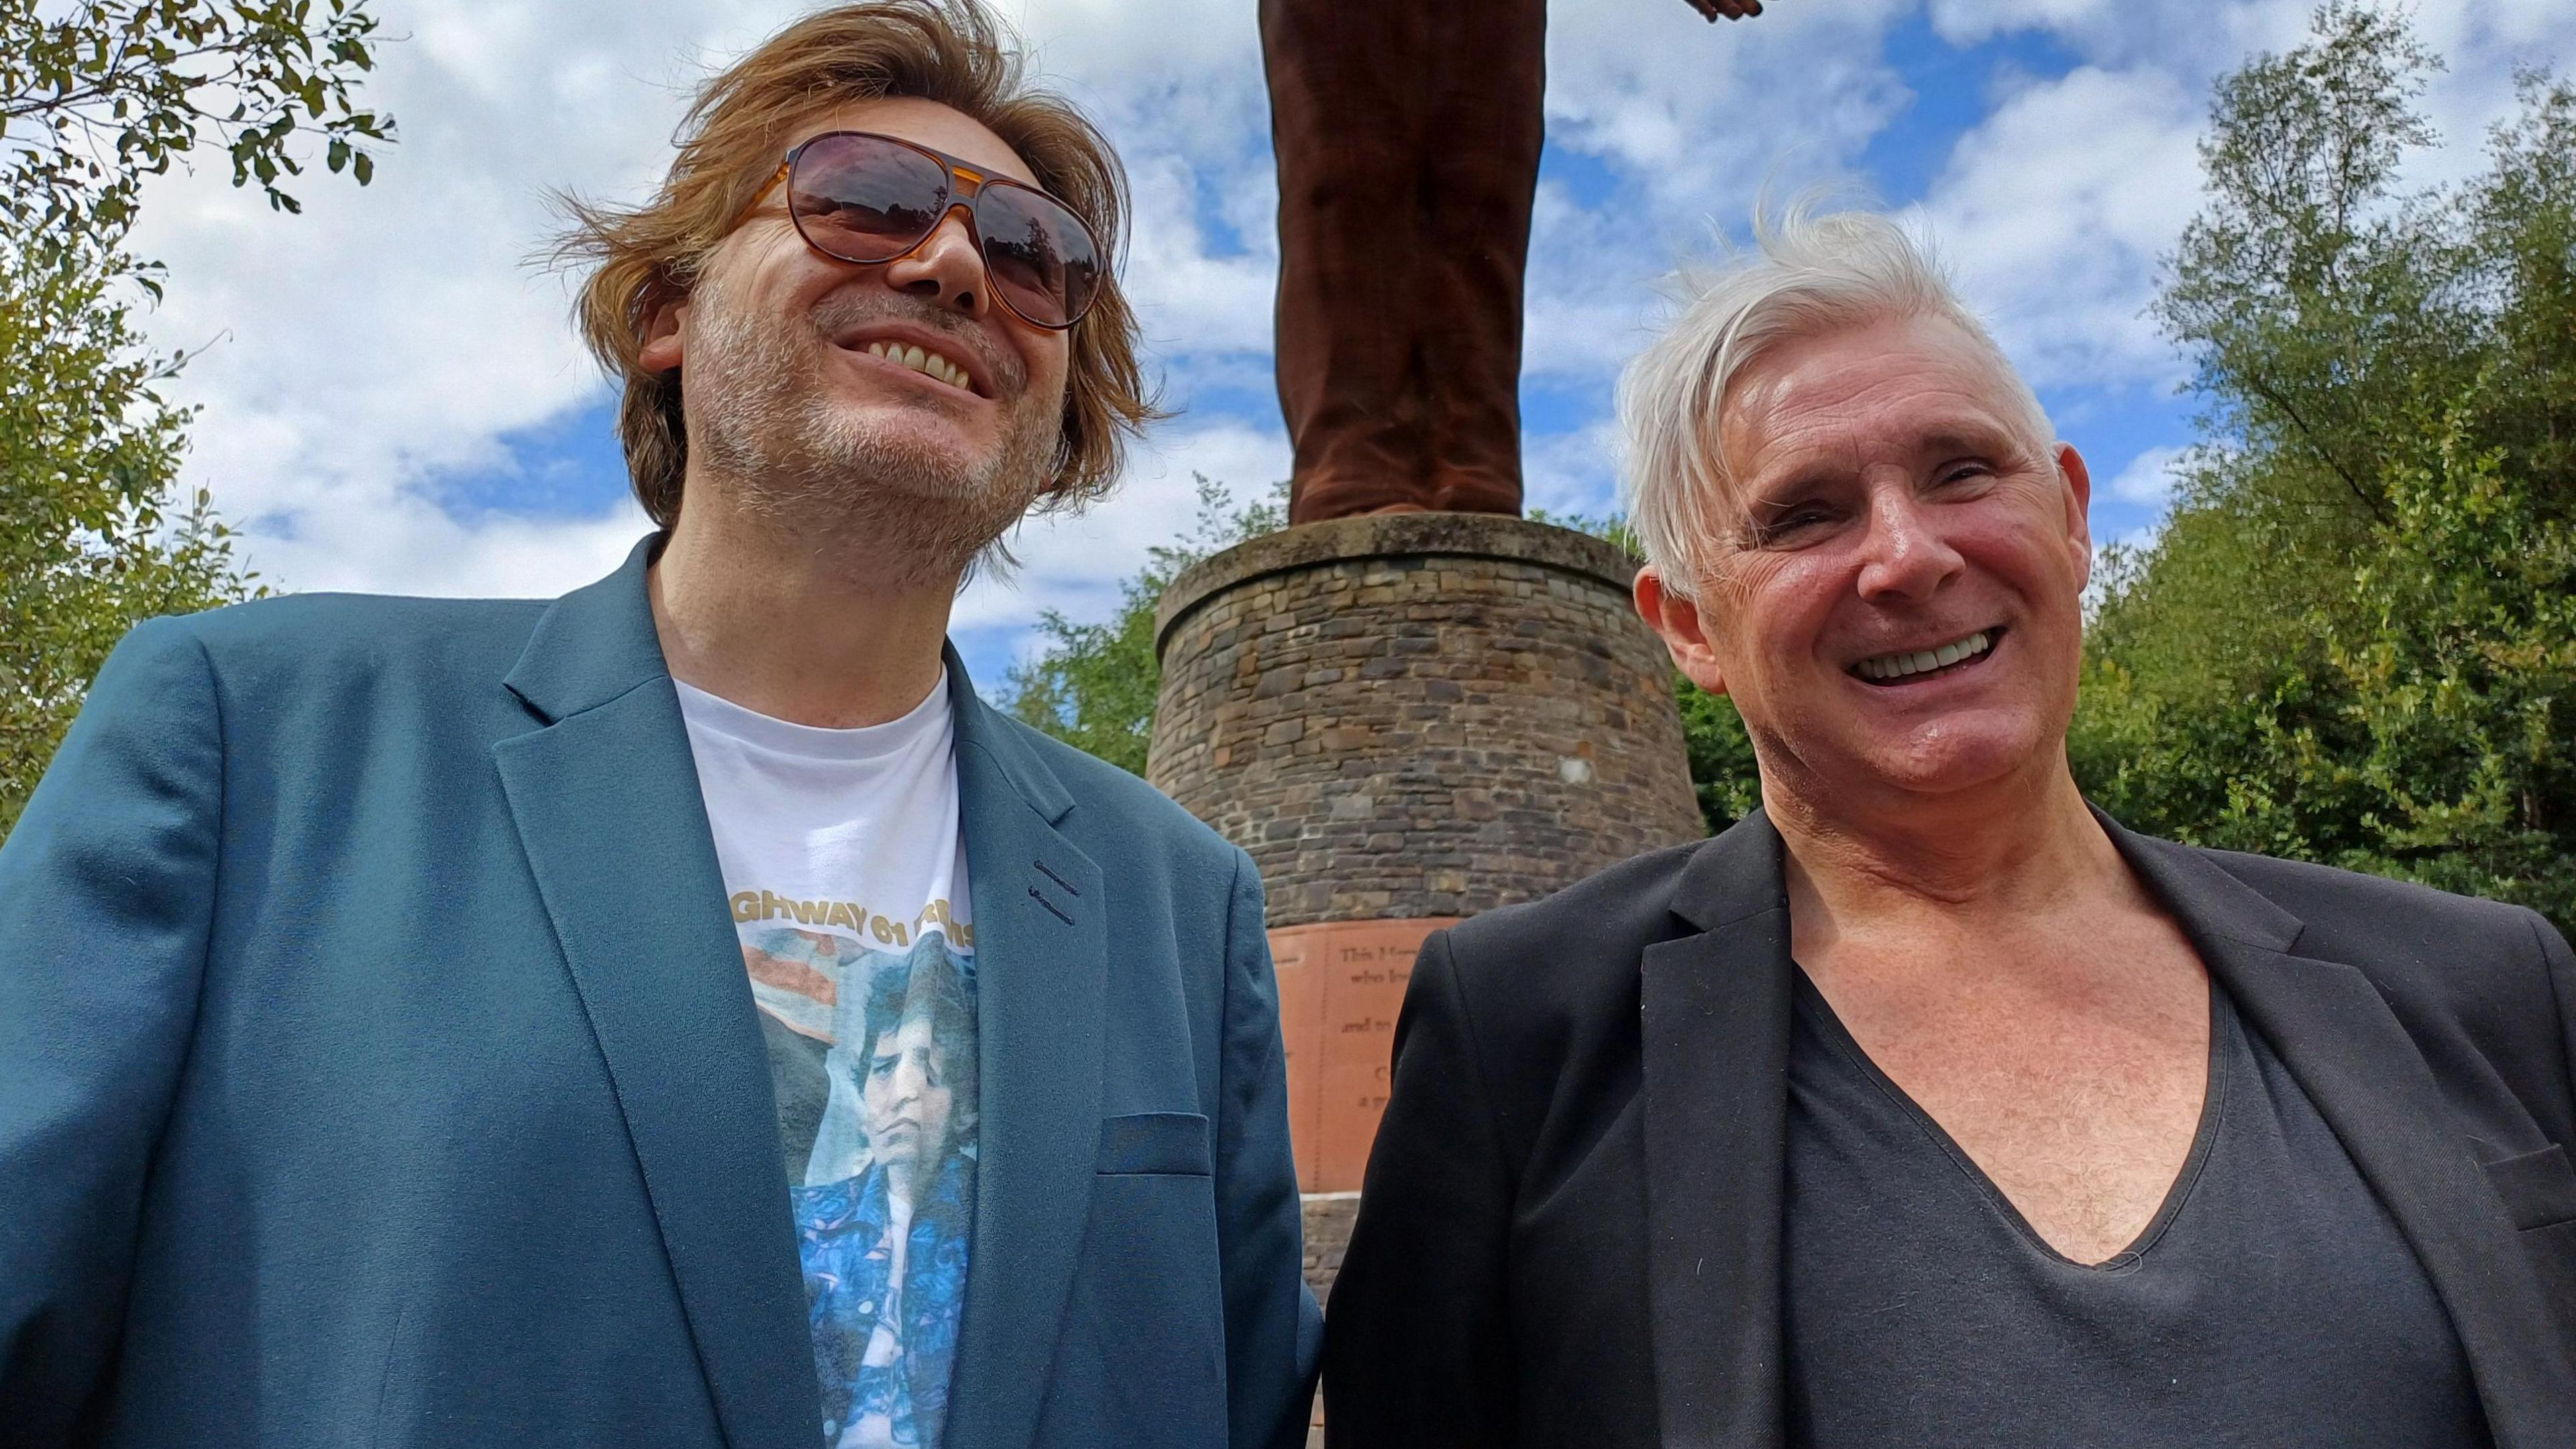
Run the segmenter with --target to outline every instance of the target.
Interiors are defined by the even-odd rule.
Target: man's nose
[[[890,288],[925,298],[944,308],[953,308],[971,317],[981,318],[990,307],[989,288],[980,251],[976,245],[965,205],[961,202],[951,207],[928,238],[911,252],[886,266],[885,281]]]
[[[1943,535],[1937,515],[1918,497],[1910,482],[1884,484],[1873,488],[1863,549],[1863,562],[1857,586],[1864,598],[1926,600],[1964,569],[1964,560]]]
[[[927,1077],[926,1065],[906,1057],[896,1068],[894,1075],[894,1095],[899,1102],[912,1100],[920,1096],[926,1087]]]

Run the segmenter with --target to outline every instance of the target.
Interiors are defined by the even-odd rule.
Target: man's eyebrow
[[[1772,477],[1752,482],[1741,494],[1741,504],[1746,512],[1755,514],[1793,506],[1829,486],[1846,471],[1827,461],[1817,460],[1802,464]]]
[[[1927,430],[1919,436],[1914,450],[1919,454],[1993,456],[2001,454],[2018,454],[2026,451],[2026,445],[2012,429],[1999,423],[1949,423]]]
[[[1997,458],[2023,455],[2029,449],[2016,430],[2003,420],[1947,419],[1917,429],[1909,448],[1915,456],[1948,459],[1964,457]],[[1739,495],[1741,509],[1751,515],[1792,506],[1833,484],[1848,471],[1846,463],[1834,455],[1804,458],[1769,478],[1749,480]]]

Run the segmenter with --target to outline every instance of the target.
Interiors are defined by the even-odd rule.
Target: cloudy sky
[[[169,298],[150,321],[161,345],[203,350],[181,379],[182,400],[203,405],[188,473],[247,534],[247,561],[276,589],[549,596],[609,571],[646,525],[629,500],[606,388],[570,336],[563,281],[528,263],[555,226],[549,191],[631,200],[657,179],[690,89],[806,5],[774,0],[377,0],[387,39],[366,103],[395,113],[402,133],[366,189],[314,178],[294,219],[228,187],[220,164],[156,186],[139,244],[170,265]],[[2197,204],[2196,153],[2211,80],[2253,54],[2298,42],[2306,0],[1776,0],[1757,21],[1708,27],[1680,0],[1557,0],[1549,43],[1548,135],[1533,245],[1523,386],[1529,502],[1553,510],[1606,511],[1615,493],[1611,386],[1656,317],[1660,276],[1743,226],[1757,197],[1825,180],[1912,212],[2096,472],[2096,534],[2125,537],[2154,525],[2167,461],[2190,436],[2180,361],[2142,315],[2164,254]],[[1025,529],[1015,584],[977,583],[959,603],[955,634],[988,693],[1027,648],[1039,609],[1099,619],[1145,552],[1187,520],[1194,472],[1251,496],[1285,475],[1288,454],[1269,378],[1275,199],[1253,0],[1001,0],[1049,78],[1103,123],[1130,167],[1138,211],[1125,272],[1173,418],[1135,456],[1120,494],[1085,517]],[[2426,102],[2451,149],[2418,168],[2426,177],[2473,168],[2484,127],[2508,111],[2515,65],[2576,65],[2576,8],[2557,0],[2443,0],[2418,7],[2418,28],[2451,65]]]

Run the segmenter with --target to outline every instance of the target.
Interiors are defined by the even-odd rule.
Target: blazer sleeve
[[[2547,971],[2548,983],[2553,993],[2563,1042],[2562,1061],[2567,1064],[2569,1076],[2561,1085],[2571,1105],[2576,1105],[2576,952],[2571,952],[2568,941],[2546,918],[2526,910],[2529,925],[2536,936]]]
[[[1487,1449],[1512,1442],[1517,1390],[1512,1373],[1505,1275],[1514,1181],[1446,931],[1431,935],[1419,953],[1395,1032],[1390,1097],[1368,1162],[1361,1203],[1339,1276],[1332,1289],[1323,1369],[1327,1443],[1337,1449]]]
[[[1321,1315],[1304,1282],[1301,1206],[1288,1127],[1284,1050],[1259,877],[1248,856],[1237,848],[1228,917],[1222,1084],[1216,1133],[1215,1190],[1226,1328],[1230,1449],[1297,1449],[1306,1439],[1321,1332]]]
[[[191,1032],[211,922],[223,772],[221,730],[211,667],[193,633],[178,620],[153,620],[136,629],[112,652],[72,729],[0,852],[0,1204],[0,1420],[0,1443],[35,1446],[67,1443],[93,1433],[124,1313],[149,1161],[162,1131]]]

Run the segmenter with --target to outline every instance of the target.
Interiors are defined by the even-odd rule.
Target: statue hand
[[[1761,14],[1763,10],[1762,0],[1684,0],[1690,7],[1711,23],[1720,19],[1735,20]]]

